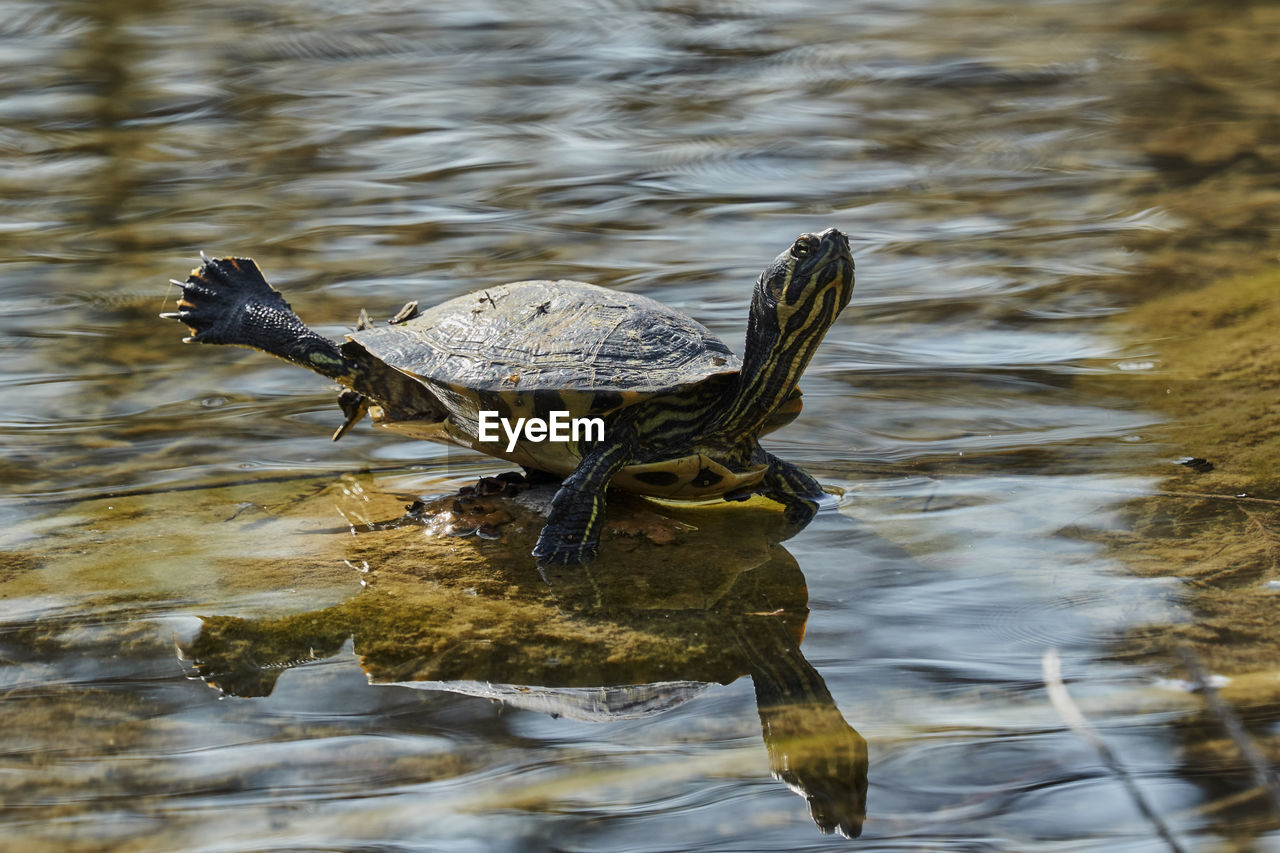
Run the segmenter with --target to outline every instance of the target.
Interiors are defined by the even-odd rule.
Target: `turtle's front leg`
[[[808,524],[817,513],[819,502],[825,493],[818,481],[798,466],[765,452],[768,468],[756,491],[761,495],[784,505],[786,521],[794,528],[793,535]]]
[[[532,553],[539,563],[568,565],[589,562],[594,558],[603,526],[605,510],[605,494],[610,480],[631,458],[633,447],[633,434],[630,429],[616,431],[597,444],[584,456],[572,475],[565,479],[552,501],[547,522]]]
[[[184,342],[237,345],[256,348],[349,385],[353,384],[358,372],[357,366],[345,358],[334,343],[304,325],[280,293],[269,285],[252,258],[211,259],[203,256],[204,263],[183,282],[174,281],[183,291],[177,311],[160,314],[161,318],[178,320],[188,326],[191,333]]]

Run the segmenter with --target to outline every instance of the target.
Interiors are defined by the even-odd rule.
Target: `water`
[[[1071,691],[1182,838],[1209,845],[1217,836],[1198,811],[1210,795],[1179,763],[1174,726],[1188,703],[1147,668],[1118,660],[1126,629],[1177,616],[1169,583],[1133,578],[1090,534],[1118,528],[1122,503],[1152,486],[1155,414],[1075,380],[1117,370],[1133,347],[1109,334],[1136,241],[1177,225],[1138,192],[1155,168],[1117,127],[1148,78],[1143,33],[1120,26],[1105,2],[662,3],[372,4],[358,11],[323,2],[0,2],[0,299],[0,449],[0,683],[4,686],[2,843],[15,850],[674,850],[1159,850],[1163,844],[1092,749],[1064,725],[1042,690],[1041,655],[1059,649]],[[325,381],[255,353],[181,345],[177,324],[156,320],[199,253],[251,255],[309,323],[338,337],[364,308],[382,318],[413,297],[430,304],[500,281],[569,277],[652,296],[693,315],[738,349],[753,279],[798,233],[832,226],[850,234],[858,266],[856,293],[805,376],[805,413],[766,444],[845,493],[799,536],[773,548],[750,510],[701,517],[705,535],[602,575],[613,608],[595,617],[551,601],[521,545],[448,539],[449,563],[416,528],[350,535],[348,525],[394,518],[414,495],[441,495],[502,466],[361,426],[332,444],[341,416]],[[762,727],[775,726],[762,669],[775,660],[824,686],[810,713],[820,756],[866,742],[865,783],[853,759],[839,771],[846,801],[867,785],[862,840],[821,834],[804,801],[773,777]],[[597,714],[570,714],[569,690],[659,684],[630,714],[590,693]]]

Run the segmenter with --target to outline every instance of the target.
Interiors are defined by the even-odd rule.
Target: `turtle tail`
[[[267,282],[253,260],[246,258],[211,259],[201,253],[203,264],[191,273],[184,282],[172,281],[183,289],[177,311],[160,314],[161,318],[178,320],[188,327],[190,334],[183,342],[247,346],[261,350],[348,385],[357,382],[359,369],[355,362],[345,358],[334,343],[310,329],[299,319],[283,296]]]

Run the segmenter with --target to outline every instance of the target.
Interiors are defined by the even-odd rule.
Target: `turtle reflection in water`
[[[370,564],[365,588],[351,599],[328,609],[276,619],[205,618],[200,633],[183,649],[196,674],[229,696],[252,697],[269,695],[283,669],[336,654],[349,639],[370,682],[470,694],[557,716],[603,721],[640,717],[664,711],[694,698],[709,682],[729,683],[747,673],[754,683],[757,708],[773,774],[807,799],[812,818],[823,831],[857,836],[864,820],[867,785],[867,743],[844,719],[820,675],[799,651],[808,612],[805,579],[795,560],[776,542],[784,525],[775,512],[749,505],[730,518],[709,508],[685,510],[680,516],[698,529],[684,536],[677,568],[649,539],[623,536],[606,527],[612,555],[608,572],[584,570],[559,574],[550,590],[532,565],[513,559],[503,542],[472,539],[475,547],[460,548],[455,538],[423,536],[419,527],[387,528],[342,538],[343,558],[355,565]],[[523,502],[496,496],[484,505],[511,518],[502,535],[529,542],[542,517]],[[614,515],[633,519],[647,511],[622,500]],[[451,497],[426,508],[445,515],[458,509]]]
[[[854,265],[847,237],[835,229],[800,236],[765,269],[754,287],[742,360],[702,325],[654,300],[578,282],[527,280],[452,299],[419,315],[412,303],[386,327],[358,329],[340,346],[307,328],[249,258],[208,259],[184,281],[177,311],[162,314],[189,327],[189,342],[251,346],[336,380],[349,389],[340,400],[351,424],[367,409],[378,424],[411,436],[454,442],[563,480],[533,553],[544,564],[578,564],[594,558],[603,522],[606,489],[612,486],[637,494],[680,499],[743,499],[757,493],[785,505],[787,519],[798,528],[811,519],[823,494],[820,484],[803,470],[762,450],[757,438],[794,418],[799,410],[798,381],[828,329],[851,299]],[[479,424],[482,410],[507,419],[600,416],[605,433],[573,441],[484,441]]]

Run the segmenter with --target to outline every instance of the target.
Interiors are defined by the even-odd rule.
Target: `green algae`
[[[182,649],[197,674],[229,697],[270,696],[282,672],[335,655],[350,638],[361,668],[372,683],[408,684],[477,695],[554,714],[597,720],[622,719],[668,709],[696,695],[702,682],[728,683],[749,674],[755,687],[762,730],[774,774],[806,797],[813,819],[825,830],[857,835],[866,813],[867,742],[845,720],[819,675],[798,650],[808,612],[805,579],[793,557],[775,542],[787,529],[776,511],[758,506],[685,508],[675,523],[637,501],[619,501],[606,527],[607,559],[543,578],[528,558],[554,489],[544,488],[513,498],[445,498],[414,507],[414,524],[376,526],[344,541],[345,563],[361,566],[362,590],[345,601],[323,609],[265,619],[204,615],[198,635]],[[436,531],[465,529],[484,519],[490,538],[442,536]],[[679,539],[680,561],[667,557]]]
[[[1132,334],[1153,342],[1160,359],[1158,375],[1124,384],[1137,402],[1166,411],[1171,419],[1157,433],[1175,454],[1197,457],[1212,465],[1170,467],[1159,494],[1130,504],[1131,533],[1113,539],[1129,566],[1146,575],[1173,575],[1187,581],[1187,603],[1194,621],[1147,632],[1146,641],[1168,648],[1170,644],[1189,644],[1215,673],[1251,677],[1224,691],[1239,703],[1280,709],[1280,621],[1275,614],[1280,601],[1280,365],[1280,342],[1273,331],[1280,326],[1280,271],[1265,271],[1252,276],[1234,277],[1198,290],[1174,293],[1142,304],[1125,317]]]
[[[1129,504],[1130,531],[1111,540],[1128,564],[1141,574],[1184,578],[1190,623],[1152,628],[1138,641],[1133,654],[1140,658],[1185,643],[1215,672],[1236,677],[1226,692],[1240,705],[1279,709],[1280,623],[1274,614],[1280,591],[1280,393],[1280,178],[1280,119],[1273,108],[1274,81],[1280,78],[1280,10],[1266,4],[1160,3],[1133,24],[1156,33],[1146,57],[1152,68],[1149,84],[1131,99],[1126,130],[1158,167],[1143,193],[1146,199],[1171,214],[1180,227],[1140,235],[1132,245],[1142,252],[1142,266],[1127,285],[1138,302],[1117,321],[1117,334],[1137,343],[1139,357],[1151,359],[1153,369],[1092,380],[1100,390],[1122,394],[1138,405],[1165,412],[1169,420],[1150,435],[1169,449],[1169,462],[1190,458],[1192,464],[1161,467],[1161,493]]]
[[[804,578],[791,556],[771,542],[769,529],[781,527],[778,512],[758,507],[732,511],[722,507],[683,509],[680,523],[659,516],[640,502],[619,501],[605,533],[609,557],[592,567],[561,573],[548,585],[528,554],[544,519],[541,510],[553,492],[543,488],[515,500],[442,498],[418,510],[425,522],[369,529],[334,539],[343,565],[355,567],[361,589],[342,602],[322,609],[264,619],[206,615],[198,639],[187,650],[203,675],[233,695],[266,695],[282,668],[331,655],[350,637],[371,681],[476,681],[564,686],[632,684],[666,680],[730,681],[747,672],[722,622],[766,612],[791,624],[798,640],[807,611]],[[505,520],[493,539],[439,533],[500,514]],[[359,493],[366,513],[390,514],[397,503],[366,488]],[[676,529],[679,538],[652,535],[655,528]],[[676,546],[681,550],[679,562],[665,556]]]
[[[1280,146],[1280,123],[1272,103],[1280,68],[1280,10],[1263,4],[1164,3],[1136,25],[1158,33],[1146,57],[1153,69],[1149,86],[1132,98],[1127,130],[1158,167],[1143,195],[1170,215],[1178,227],[1137,236],[1131,247],[1141,252],[1142,267],[1118,288],[1136,302],[1116,323],[1116,335],[1133,342],[1134,362],[1150,361],[1150,368],[1084,379],[1085,385],[1168,416],[1146,436],[1168,449],[1166,464],[1151,472],[1159,477],[1159,491],[1126,504],[1126,530],[1100,536],[1132,571],[1144,576],[1179,578],[1184,620],[1132,630],[1117,658],[1154,664],[1177,678],[1186,677],[1186,653],[1226,682],[1217,691],[1243,719],[1251,737],[1273,763],[1280,754],[1280,738],[1271,731],[1280,710],[1280,375]],[[1185,773],[1205,787],[1213,803],[1206,813],[1227,840],[1225,849],[1252,849],[1257,835],[1275,830],[1280,816],[1257,807],[1263,792],[1212,706],[1205,704],[1178,724]]]
[[[1175,480],[1176,488],[1273,499],[1280,498],[1280,347],[1280,268],[1219,281],[1201,289],[1171,294],[1137,306],[1125,319],[1142,341],[1149,341],[1159,354],[1159,370],[1149,381],[1129,383],[1128,390],[1140,403],[1162,409],[1173,418],[1163,437],[1192,455],[1212,463],[1212,470],[1188,470]]]

